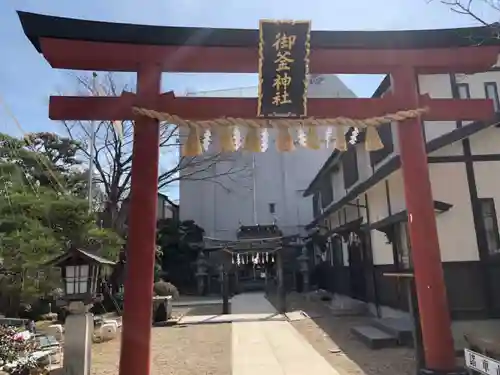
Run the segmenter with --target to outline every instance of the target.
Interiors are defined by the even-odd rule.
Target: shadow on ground
[[[359,317],[345,316],[339,317],[333,316],[327,307],[319,301],[307,300],[301,295],[294,293],[287,296],[287,312],[303,310],[310,318],[290,322],[326,360],[342,375],[346,374],[387,375],[413,375],[415,371],[414,351],[410,348],[401,347],[376,350],[371,350],[353,336],[350,331],[353,326],[363,325],[370,320],[370,317]],[[268,299],[276,306],[276,299],[274,295],[269,295]]]

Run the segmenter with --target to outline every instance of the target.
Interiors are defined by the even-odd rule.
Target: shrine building
[[[492,98],[498,115],[485,122],[424,122],[424,131],[443,269],[451,313],[454,319],[500,317],[500,239],[498,223],[500,215],[500,103],[499,99],[500,69],[496,66],[487,71],[470,75],[450,74],[418,75],[420,94],[429,94],[431,98]],[[382,315],[408,309],[406,292],[398,278],[383,276],[392,272],[408,272],[412,268],[403,183],[395,124],[388,123],[379,129],[385,148],[371,153],[363,147],[364,138],[362,133],[355,144],[350,146],[344,154],[334,151],[310,184],[304,195],[313,197],[314,219],[308,226],[310,232],[322,231],[328,239],[325,248],[316,247],[316,264],[326,262],[331,271],[325,273],[323,283],[328,290],[368,302],[373,312]],[[388,76],[376,90],[372,97],[383,97],[391,88]]]

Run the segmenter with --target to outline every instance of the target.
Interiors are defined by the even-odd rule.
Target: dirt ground
[[[328,362],[342,375],[415,375],[414,352],[409,348],[392,348],[376,350],[371,350],[353,336],[350,331],[351,327],[365,324],[369,317],[335,317],[330,314],[327,307],[320,302],[314,301],[307,301],[298,294],[287,295],[287,311],[303,310],[312,318],[290,322]]]
[[[153,328],[151,345],[152,351],[152,375],[231,375],[231,324],[209,325],[177,326]],[[109,342],[93,345],[92,362],[92,375],[118,375],[117,365],[119,361],[120,340],[119,338]],[[174,315],[192,314],[201,315],[214,313],[219,310],[213,306],[179,309],[174,310]]]

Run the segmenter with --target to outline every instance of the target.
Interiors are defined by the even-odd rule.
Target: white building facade
[[[224,239],[236,239],[236,233],[240,225],[267,225],[276,223],[286,235],[304,232],[304,228],[313,218],[311,199],[302,197],[303,193],[311,180],[329,156],[332,150],[311,150],[298,147],[293,153],[278,153],[275,148],[273,131],[269,131],[268,150],[260,153],[237,152],[231,155],[225,155],[216,163],[210,163],[208,168],[203,167],[193,175],[194,179],[188,178],[194,169],[190,167],[181,170],[180,191],[180,220],[193,220],[206,231],[206,236]],[[333,75],[311,76],[308,95],[312,98],[354,97],[353,92],[347,88],[337,76]],[[247,87],[227,90],[192,93],[187,94],[193,96],[228,97],[257,97],[257,87]]]
[[[494,68],[490,71],[470,75],[448,74],[418,76],[420,94],[429,94],[431,98],[489,98],[493,100],[498,115],[489,122],[425,122],[423,127],[428,153],[428,164],[434,202],[441,255],[451,314],[456,319],[500,316],[500,237],[498,223],[500,216],[500,123],[500,69]],[[334,153],[308,188],[305,195],[313,196],[315,220],[309,225],[309,229],[325,227],[328,241],[323,250],[330,271],[323,275],[324,286],[333,291],[366,301],[380,313],[408,309],[406,292],[400,280],[383,274],[412,270],[411,247],[408,234],[403,180],[400,168],[396,124],[387,124],[379,129],[385,148],[376,152],[366,152],[362,142],[352,146],[344,153]],[[373,96],[381,96],[391,88],[387,78]]]

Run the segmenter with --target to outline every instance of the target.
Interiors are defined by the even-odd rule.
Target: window
[[[80,294],[88,292],[87,287],[88,289],[89,273],[89,265],[81,265],[77,266],[65,266],[66,290],[66,294]]]
[[[498,91],[497,83],[493,82],[487,82],[489,83],[485,83],[485,90],[486,98],[491,99],[493,100],[494,104],[494,108],[495,112],[499,112],[500,110],[500,99]]]
[[[269,203],[269,211],[271,214],[275,214],[275,203]]]
[[[465,83],[458,83],[457,86],[458,95],[460,99],[469,99],[471,98],[469,84]]]
[[[495,206],[493,198],[483,198],[479,199],[481,210],[481,215],[483,223],[486,239],[487,250],[490,255],[500,253],[500,238],[497,219]]]

